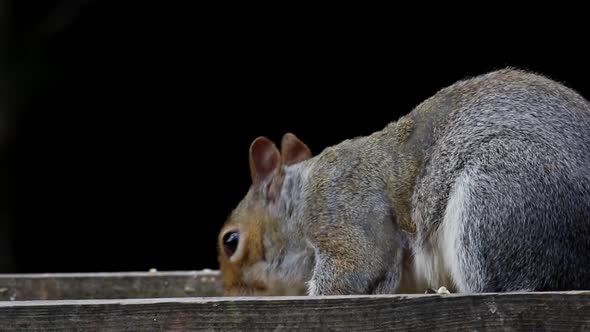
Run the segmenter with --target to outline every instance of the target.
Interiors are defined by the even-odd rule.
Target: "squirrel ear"
[[[258,137],[251,144],[249,152],[249,161],[251,176],[253,184],[256,184],[265,179],[272,174],[274,170],[280,166],[280,154],[274,143],[265,137]]]
[[[312,154],[308,146],[292,133],[286,133],[282,139],[281,147],[282,161],[284,165],[288,165],[296,163],[310,158]]]

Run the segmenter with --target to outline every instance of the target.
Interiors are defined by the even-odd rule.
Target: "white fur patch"
[[[307,281],[306,284],[308,291],[308,295],[313,296],[317,295],[317,292],[315,283],[312,278],[312,280]]]
[[[463,173],[456,181],[451,191],[445,212],[444,218],[438,230],[428,242],[428,245],[424,248],[414,248],[414,271],[419,282],[420,287],[438,288],[444,286],[455,291],[460,292],[466,289],[460,274],[458,252],[459,238],[463,222],[463,211],[469,195],[470,178],[467,173]]]
[[[465,171],[457,180],[452,192],[446,209],[445,216],[438,235],[438,239],[439,249],[441,252],[450,278],[458,292],[466,291],[467,287],[464,283],[464,278],[461,278],[459,254],[459,240],[465,221],[463,216],[465,207],[469,199],[469,192],[471,183],[471,179]]]

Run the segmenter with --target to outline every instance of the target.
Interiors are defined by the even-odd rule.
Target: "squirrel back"
[[[460,292],[590,289],[590,111],[589,101],[564,85],[540,75],[508,68],[460,81],[437,92],[406,115],[371,135],[346,140],[313,156],[308,147],[293,134],[285,134],[280,151],[268,138],[260,137],[250,147],[251,189],[233,212],[219,235],[220,268],[226,294],[309,294],[313,295],[418,292],[442,286]]]

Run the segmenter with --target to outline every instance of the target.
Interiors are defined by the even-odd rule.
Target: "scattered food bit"
[[[438,289],[430,288],[426,289],[425,294],[450,294],[450,293],[446,287],[443,286]]]
[[[439,288],[436,292],[439,294],[450,294],[450,293],[447,289],[447,288],[443,286]]]

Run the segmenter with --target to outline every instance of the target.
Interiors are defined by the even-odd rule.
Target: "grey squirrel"
[[[335,295],[412,293],[445,286],[453,292],[545,291],[590,289],[590,103],[575,91],[543,75],[512,68],[505,68],[461,80],[439,91],[402,117],[370,135],[346,140],[315,155],[297,136],[288,132],[282,139],[281,150],[265,136],[252,141],[249,152],[251,188],[227,219],[218,236],[220,274],[225,295]]]

